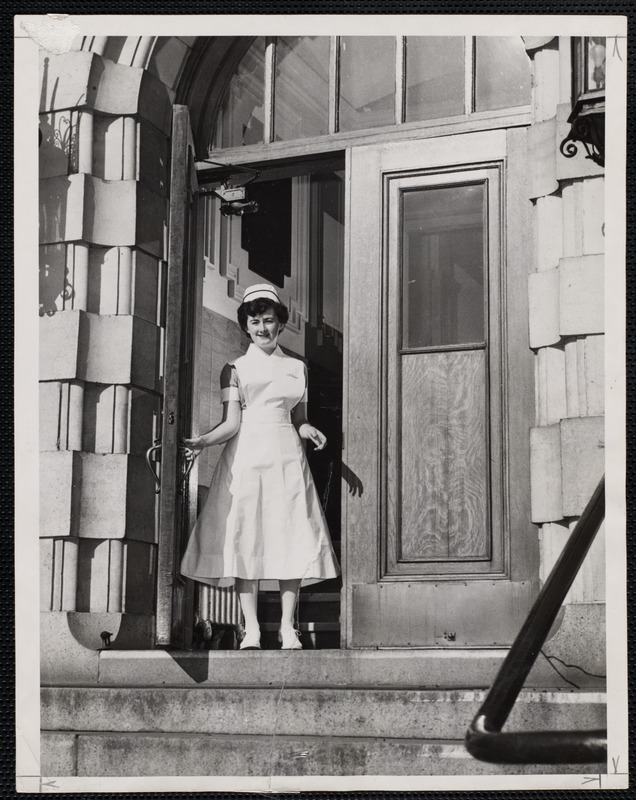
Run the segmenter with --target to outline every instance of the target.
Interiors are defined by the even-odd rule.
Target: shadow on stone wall
[[[69,280],[69,271],[66,261],[66,244],[57,244],[40,247],[39,282],[39,316],[53,316],[56,312],[61,310],[67,305],[72,304],[75,294],[74,288]]]
[[[71,122],[71,110],[56,119],[56,114],[42,114],[40,118],[39,139],[39,170],[40,178],[50,175],[62,175],[70,172],[70,166],[74,159],[73,153],[76,149],[74,143],[75,134]],[[52,315],[59,309],[58,298],[65,302],[72,299],[73,289],[68,280],[68,270],[66,266],[66,249],[62,244],[46,248],[40,260],[39,281],[40,297],[39,316]],[[39,212],[40,242],[54,241],[58,232],[65,228],[66,218],[66,198],[70,183],[68,179],[59,182],[56,186],[52,197],[47,197],[47,203],[40,203]],[[44,58],[43,69],[41,103],[44,104],[48,88],[48,75],[50,59]],[[53,107],[58,83],[57,78],[52,91],[51,107]]]

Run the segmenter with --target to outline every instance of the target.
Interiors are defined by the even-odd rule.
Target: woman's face
[[[279,335],[285,326],[279,322],[273,307],[268,307],[262,314],[255,316],[247,316],[247,331],[254,344],[264,351],[270,353],[276,348]]]

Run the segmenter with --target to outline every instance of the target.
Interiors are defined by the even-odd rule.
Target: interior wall
[[[267,279],[249,269],[249,255],[241,246],[241,217],[224,218],[220,212],[219,201],[207,195],[202,197],[199,221],[199,252],[204,264],[203,307],[228,321],[236,323],[236,314],[246,288],[254,284],[268,283]],[[308,235],[309,196],[304,180],[294,179],[292,198],[291,276],[285,276],[284,287],[276,287],[283,303],[289,308],[290,319],[279,340],[282,347],[302,357],[305,353],[305,321],[307,313],[308,295],[309,246]]]

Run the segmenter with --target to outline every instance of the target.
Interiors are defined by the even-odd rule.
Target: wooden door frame
[[[179,575],[180,554],[184,537],[182,529],[196,513],[196,463],[186,482],[182,481],[183,459],[180,449],[182,436],[192,432],[192,421],[197,415],[198,394],[195,364],[199,346],[201,318],[202,276],[197,248],[196,172],[194,168],[192,137],[187,106],[175,105],[173,109],[168,258],[166,288],[166,305],[160,481],[157,558],[157,584],[155,642],[157,646],[177,646],[186,649],[191,645],[194,584]],[[185,363],[192,391],[183,396],[183,376]],[[187,307],[192,315],[184,337],[183,305]],[[187,519],[181,521],[178,507],[181,491],[188,494],[181,510]],[[186,352],[192,336],[190,362]]]
[[[356,645],[353,615],[354,591],[358,610],[367,604],[370,623],[381,608],[377,585],[389,591],[400,583],[380,584],[379,530],[382,521],[380,463],[383,456],[381,441],[382,398],[380,385],[374,387],[372,375],[381,376],[381,330],[386,309],[381,302],[382,258],[386,248],[382,186],[384,173],[399,171],[404,152],[419,153],[422,168],[502,161],[506,169],[502,187],[503,224],[502,239],[502,288],[504,293],[502,313],[510,356],[504,366],[508,386],[520,387],[512,405],[504,395],[504,418],[508,465],[505,475],[505,499],[511,532],[511,558],[505,575],[491,580],[493,595],[513,607],[527,604],[536,592],[538,580],[538,540],[530,516],[529,433],[534,413],[534,371],[527,331],[527,274],[532,263],[533,241],[525,220],[529,212],[525,171],[527,153],[525,128],[479,132],[420,142],[394,142],[348,149],[347,158],[345,265],[345,350],[343,384],[343,459],[362,481],[364,493],[359,497],[343,492],[343,647],[370,646],[374,644]],[[418,606],[433,603],[435,588],[424,589],[413,579],[416,594],[421,594]],[[367,317],[357,323],[357,339],[352,339],[352,318],[365,312]],[[378,316],[365,307],[365,298],[377,298]],[[360,240],[375,243],[364,251],[355,248]],[[355,161],[361,170],[361,158],[366,158],[363,177],[358,176]],[[456,579],[447,581],[449,587],[460,585]]]
[[[386,206],[381,290],[383,307],[381,357],[383,394],[381,404],[381,448],[387,462],[382,459],[380,469],[382,518],[379,576],[381,581],[444,580],[471,579],[478,573],[488,577],[507,577],[509,564],[507,519],[505,511],[503,474],[506,454],[502,443],[504,422],[502,415],[502,366],[506,360],[506,340],[502,330],[504,321],[501,286],[502,270],[501,222],[503,217],[501,199],[505,176],[503,161],[496,161],[420,170],[403,173],[383,173],[383,201]],[[391,291],[401,292],[400,276],[401,241],[397,241],[400,212],[398,205],[401,193],[415,187],[437,187],[480,183],[486,185],[486,201],[485,222],[488,253],[486,260],[485,292],[488,299],[485,305],[486,343],[483,351],[487,353],[485,394],[486,452],[490,454],[489,483],[491,489],[488,500],[490,524],[500,534],[492,536],[492,553],[478,565],[472,562],[466,570],[448,563],[427,569],[416,561],[409,564],[397,558],[398,541],[397,508],[400,489],[398,480],[391,481],[390,456],[402,447],[393,441],[398,437],[402,410],[397,399],[401,391],[400,378],[392,345],[396,331],[391,331],[396,300]],[[395,378],[396,384],[390,388],[391,377]],[[394,478],[401,473],[398,465]]]

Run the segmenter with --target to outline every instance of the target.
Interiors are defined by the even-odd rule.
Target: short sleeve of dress
[[[240,401],[240,395],[237,372],[235,368],[229,364],[225,364],[222,370],[220,378],[221,392],[221,403],[228,402],[233,400]]]

